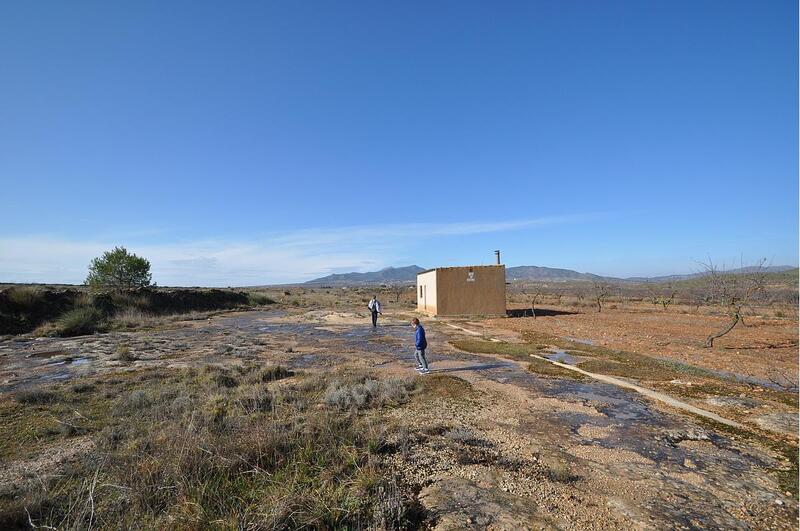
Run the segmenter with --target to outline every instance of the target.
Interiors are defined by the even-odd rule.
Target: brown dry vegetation
[[[537,318],[497,319],[489,322],[490,326],[512,330],[522,333],[541,333],[559,337],[589,340],[597,345],[671,359],[709,369],[730,372],[762,379],[774,378],[776,369],[795,376],[798,369],[798,320],[789,318],[761,317],[745,318],[746,326],[739,325],[729,334],[719,339],[713,349],[704,348],[704,342],[709,333],[719,329],[727,322],[726,317],[696,313],[683,313],[679,307],[664,311],[654,309],[645,304],[628,302],[600,313],[590,311],[577,313],[570,307],[544,307],[563,314]]]
[[[308,374],[296,375],[281,368],[259,368],[255,365],[232,371],[209,366],[201,370],[112,373],[77,386],[59,385],[47,390],[20,392],[3,400],[0,412],[2,419],[0,456],[13,464],[4,470],[0,495],[0,528],[25,527],[28,523],[64,528],[174,527],[287,528],[379,527],[400,528],[418,525],[421,517],[409,487],[401,484],[383,462],[392,426],[376,420],[376,411],[405,403],[416,389],[416,381],[400,379],[377,380],[364,374],[342,372],[325,376]],[[43,466],[38,475],[35,466],[13,466],[27,457],[42,456],[56,446],[70,458],[60,465]],[[75,447],[83,450],[74,455],[68,450]]]

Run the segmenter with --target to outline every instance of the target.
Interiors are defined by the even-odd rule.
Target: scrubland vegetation
[[[284,368],[249,366],[234,369],[212,367],[165,372],[143,371],[110,374],[76,385],[63,384],[47,390],[20,391],[0,407],[3,418],[15,420],[2,425],[0,454],[5,459],[33,453],[60,439],[65,448],[89,444],[89,450],[58,473],[43,477],[23,473],[15,482],[5,482],[0,497],[0,527],[50,526],[60,528],[180,527],[185,528],[411,528],[421,517],[412,492],[396,478],[381,457],[391,449],[392,426],[380,420],[375,412],[405,403],[417,389],[414,379],[377,379],[367,374],[342,372],[327,375],[297,374]]]
[[[271,305],[275,302],[264,293],[251,291],[212,289],[180,289],[146,288],[121,291],[97,292],[79,288],[57,289],[43,287],[14,286],[0,290],[0,334],[15,334],[33,332],[39,335],[67,336],[83,335],[114,329],[130,329],[157,326],[164,316]]]

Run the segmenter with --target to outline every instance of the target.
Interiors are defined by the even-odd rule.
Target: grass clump
[[[125,363],[130,363],[138,359],[131,351],[129,345],[122,344],[117,347],[115,355],[116,360]]]
[[[104,326],[102,313],[93,307],[87,306],[75,308],[69,311],[60,316],[56,323],[56,332],[58,336],[67,337],[92,334],[103,329]]]
[[[36,306],[42,303],[42,295],[40,291],[32,287],[24,287],[13,287],[6,291],[6,296],[10,304],[20,311],[33,312]]]
[[[562,483],[570,483],[575,481],[580,478],[572,471],[571,466],[563,460],[551,457],[542,458],[546,469],[546,476],[552,481]]]
[[[153,328],[161,324],[162,320],[155,316],[134,307],[127,307],[116,312],[112,319],[112,324],[114,328],[131,330],[145,328]]]
[[[96,389],[96,386],[90,383],[79,383],[72,385],[71,390],[75,393],[85,393],[93,391]]]
[[[49,404],[54,402],[58,399],[58,395],[51,391],[43,389],[29,389],[27,390],[18,391],[14,396],[16,401],[22,404]]]
[[[295,375],[294,371],[288,369],[282,366],[268,366],[257,372],[257,379],[263,383],[276,381],[291,377]]]

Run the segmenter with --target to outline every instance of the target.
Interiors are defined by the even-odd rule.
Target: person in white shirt
[[[378,314],[381,314],[381,307],[380,303],[374,295],[373,297],[369,302],[367,306],[371,313],[372,321],[372,326],[375,327],[377,326],[377,320]]]

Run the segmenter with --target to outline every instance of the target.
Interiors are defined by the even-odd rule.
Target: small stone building
[[[449,267],[431,269],[417,274],[417,283],[418,311],[434,316],[506,315],[505,269],[504,265]]]

